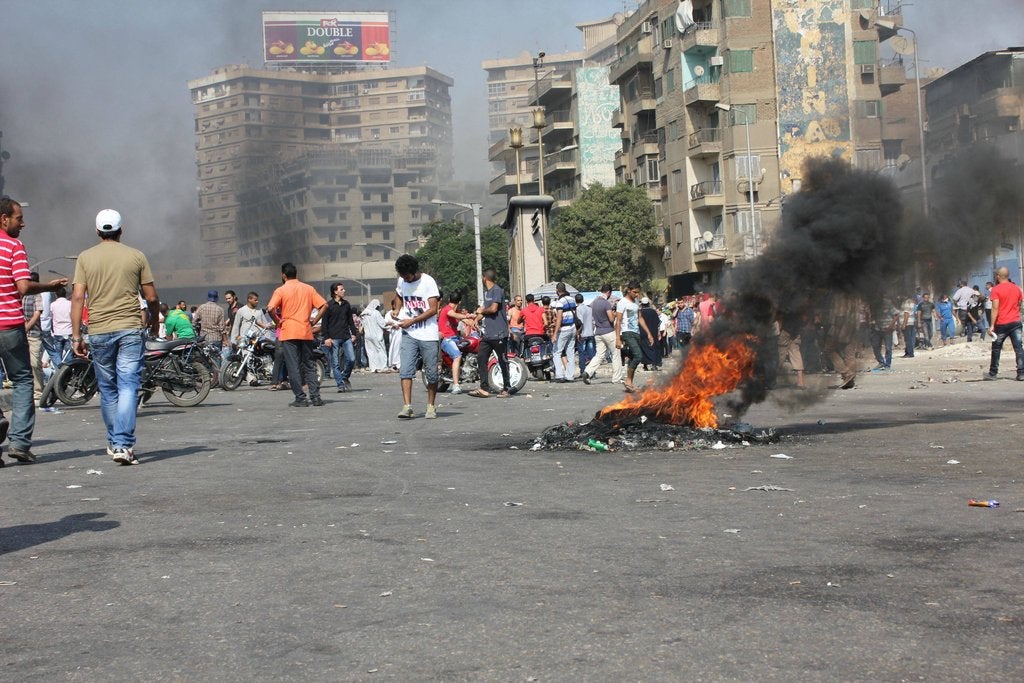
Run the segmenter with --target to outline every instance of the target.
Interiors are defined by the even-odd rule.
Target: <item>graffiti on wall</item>
[[[595,67],[583,67],[576,70],[577,103],[579,139],[579,171],[583,188],[596,181],[608,187],[615,184],[614,161],[615,153],[621,149],[621,138],[618,130],[612,127],[612,119],[619,106],[619,91],[617,86],[610,85],[608,80],[609,70],[607,66]]]

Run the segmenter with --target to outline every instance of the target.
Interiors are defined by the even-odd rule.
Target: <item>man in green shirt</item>
[[[166,304],[162,304],[161,308],[165,318],[164,323],[165,333],[167,339],[191,339],[195,337],[195,332],[193,327],[187,316],[179,312],[175,314],[166,310]]]

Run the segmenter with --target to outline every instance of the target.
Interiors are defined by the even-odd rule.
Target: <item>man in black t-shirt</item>
[[[917,322],[923,338],[925,342],[927,349],[933,349],[932,340],[934,329],[933,323],[934,319],[935,304],[931,300],[930,294],[925,293],[917,307]]]
[[[321,332],[324,338],[324,346],[330,350],[332,372],[339,393],[351,390],[350,377],[355,364],[354,341],[355,337],[352,328],[352,309],[350,303],[344,299],[345,287],[341,282],[335,282],[331,289],[331,299],[321,320]],[[344,355],[344,366],[339,362]]]
[[[490,396],[488,389],[488,364],[491,351],[495,352],[502,375],[503,386],[498,396],[506,399],[510,394],[509,372],[507,354],[507,345],[509,330],[504,304],[504,290],[495,283],[496,274],[494,269],[488,268],[482,274],[483,288],[483,300],[476,311],[478,320],[482,319],[482,335],[478,349],[477,360],[480,377],[480,388],[469,392],[471,396],[484,398]]]

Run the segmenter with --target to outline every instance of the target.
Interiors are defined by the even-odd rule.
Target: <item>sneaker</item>
[[[340,385],[338,385],[337,390],[338,393],[343,393],[347,392],[347,390],[344,385],[344,383]]]
[[[589,385],[591,384],[591,378],[590,374],[585,371],[580,375],[584,384]]]
[[[346,380],[343,381],[343,384],[345,391],[351,391],[352,387],[350,381],[346,379]]]
[[[402,408],[398,415],[399,418],[414,418],[414,413],[411,405],[406,404]]]
[[[112,457],[115,453],[115,449],[113,448],[112,444],[108,443],[106,449],[106,453],[108,457]]]
[[[851,378],[847,380],[840,385],[840,389],[845,390],[854,388],[855,384],[855,378],[851,377]]]
[[[316,407],[320,407],[324,405],[324,404],[323,400],[319,397],[310,400],[309,404]]]
[[[454,395],[461,394],[462,390],[460,386],[458,385],[452,385],[448,392]]]
[[[984,373],[982,379],[988,381],[996,380],[997,378],[997,374],[992,372],[986,372],[988,373]]]
[[[10,424],[8,420],[0,414],[0,444],[6,439]]]
[[[425,413],[425,419],[436,419],[437,417],[436,407],[433,405],[427,405]]]
[[[23,449],[16,447],[10,447],[8,451],[8,456],[23,463],[32,463],[36,461],[36,456],[28,449]]]
[[[130,465],[137,464],[138,462],[134,455],[133,448],[118,447],[113,449],[112,461],[113,461],[123,465]]]
[[[297,399],[287,404],[291,407],[309,407],[310,403],[304,399]]]

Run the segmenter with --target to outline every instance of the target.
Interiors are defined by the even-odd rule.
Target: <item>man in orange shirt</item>
[[[327,302],[313,287],[298,280],[296,266],[290,262],[282,265],[282,286],[275,290],[266,308],[279,329],[279,340],[282,346],[288,377],[295,399],[289,405],[294,407],[323,406],[321,398],[313,360],[314,342],[313,329],[327,309]],[[303,388],[303,383],[308,388],[309,400]],[[317,314],[311,319],[311,312],[315,309]]]

